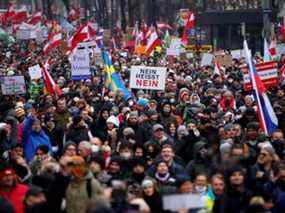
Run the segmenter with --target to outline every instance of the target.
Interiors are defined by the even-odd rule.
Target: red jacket
[[[28,186],[21,184],[16,184],[16,186],[10,191],[6,191],[2,188],[0,188],[0,196],[2,196],[7,199],[11,202],[15,210],[15,213],[24,213],[24,205],[23,200],[24,202],[25,195],[29,188],[28,187]]]

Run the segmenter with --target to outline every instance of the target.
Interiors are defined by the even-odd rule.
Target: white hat
[[[119,121],[117,117],[113,115],[112,115],[107,119],[106,123],[111,123],[115,125],[117,127],[119,127]]]

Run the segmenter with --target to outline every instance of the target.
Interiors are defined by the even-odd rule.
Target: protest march
[[[67,8],[65,15],[58,12],[57,17],[48,18],[44,11],[23,7],[14,1],[8,1],[7,7],[0,11],[0,209],[0,213],[150,213],[170,212],[187,213],[285,213],[285,27],[282,23],[273,26],[269,36],[262,34],[262,50],[257,52],[247,34],[241,29],[240,48],[218,48],[213,44],[200,45],[197,39],[198,23],[195,8],[180,10],[178,18],[171,23],[160,21],[148,23],[141,19],[131,24],[131,8],[122,27],[119,19],[108,28],[103,25],[77,5]],[[230,10],[231,5],[215,0],[213,6]],[[239,1],[239,7],[243,8],[246,2],[254,8],[258,1]],[[58,11],[56,7],[50,6],[51,11]]]

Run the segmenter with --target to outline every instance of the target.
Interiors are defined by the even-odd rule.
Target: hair
[[[80,145],[81,144],[86,148],[90,150],[92,149],[92,144],[91,146],[90,142],[86,141],[82,141],[78,144]]]
[[[211,182],[212,182],[216,179],[218,179],[224,182],[225,182],[225,180],[223,175],[218,173],[219,174],[214,174],[211,178]]]
[[[40,150],[41,151],[45,154],[48,154],[49,150],[49,147],[47,145],[43,144],[41,145],[39,145],[36,150],[36,151]]]
[[[161,149],[162,150],[166,148],[171,148],[173,152],[174,150],[174,149],[172,145],[170,144],[164,144]]]

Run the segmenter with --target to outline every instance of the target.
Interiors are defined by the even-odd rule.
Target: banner
[[[25,94],[26,92],[26,87],[25,83],[24,76],[3,76],[1,79],[1,86],[2,94],[5,95],[10,95]]]
[[[38,64],[36,65],[28,68],[28,69],[30,77],[32,80],[35,79],[40,79],[42,76],[42,71],[39,65]]]
[[[131,68],[130,81],[130,88],[139,89],[160,90],[164,90],[165,88],[166,72],[166,68],[164,67],[157,67],[137,66],[132,66]]]
[[[278,78],[277,63],[274,61],[269,61],[271,62],[259,63],[261,64],[256,64],[255,67],[262,81],[267,88],[269,87],[273,87],[277,86],[278,82]],[[243,71],[244,85],[244,90],[247,91],[251,90],[252,88],[252,86],[250,80],[249,71],[247,66],[243,67],[240,69]]]
[[[82,80],[89,79],[91,78],[90,65],[90,59],[89,55],[88,50],[84,49],[78,49],[75,54],[71,57],[71,71],[72,79],[75,80]]]

